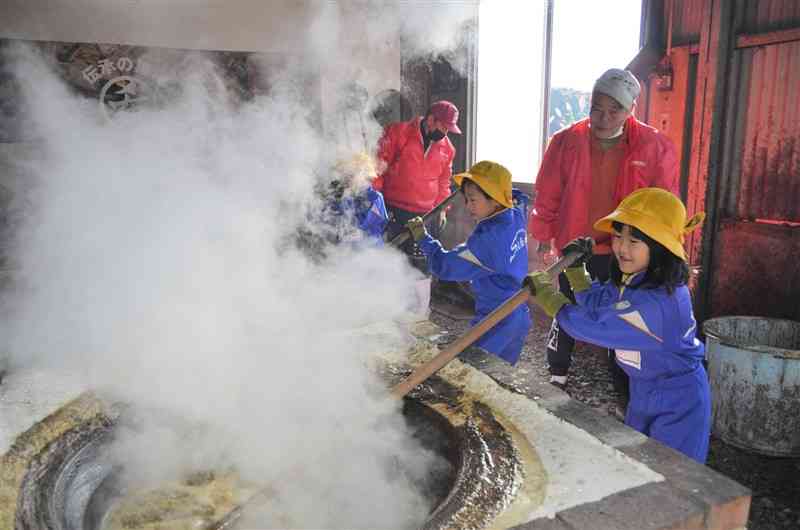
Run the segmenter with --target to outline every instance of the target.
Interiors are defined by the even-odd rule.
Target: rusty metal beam
[[[726,0],[705,0],[702,7],[703,13],[699,47],[698,70],[696,89],[696,101],[693,120],[692,146],[687,187],[687,208],[690,214],[704,210],[707,214],[707,220],[702,228],[689,235],[687,242],[691,262],[700,265],[701,273],[695,294],[696,314],[701,321],[708,316],[711,288],[710,274],[713,263],[714,240],[719,221],[718,200],[718,184],[722,155],[722,145],[725,116],[725,97],[729,60],[733,47],[733,4]]]
[[[743,48],[776,44],[800,40],[800,28],[793,28],[789,29],[753,34],[741,34],[736,36],[736,48]]]
[[[740,34],[736,36],[735,48],[738,49],[761,46],[771,45],[789,42],[800,41],[800,28],[793,28],[789,29],[753,34]],[[690,54],[695,54],[699,53],[699,43],[687,43],[672,47],[678,49],[688,48]]]

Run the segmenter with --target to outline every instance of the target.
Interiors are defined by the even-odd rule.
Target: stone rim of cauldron
[[[458,391],[438,377],[433,377],[406,398],[425,406],[449,425],[448,437],[455,443],[454,459],[447,455],[455,469],[455,476],[446,495],[421,526],[421,530],[430,530],[455,527],[469,529],[485,528],[512,501],[521,482],[522,464],[510,434],[497,420],[488,407],[477,401],[461,426],[455,426],[431,404],[463,413],[457,399]],[[107,416],[99,416],[72,428],[46,447],[31,463],[22,481],[17,505],[15,525],[16,530],[84,530],[97,527],[101,521],[92,508],[99,495],[113,495],[115,469],[101,458],[102,448],[112,439],[115,420]]]

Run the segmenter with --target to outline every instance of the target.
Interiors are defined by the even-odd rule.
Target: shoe
[[[567,381],[567,376],[561,376],[551,375],[550,378],[549,383],[562,391],[566,391]]]

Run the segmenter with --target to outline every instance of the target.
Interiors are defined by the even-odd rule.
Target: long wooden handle
[[[416,368],[407,378],[392,389],[391,394],[398,398],[402,398],[415,387],[439,370],[488,331],[520,305],[528,300],[530,292],[528,287],[523,287],[486,317],[433,358],[426,363]],[[581,253],[570,253],[546,269],[551,276],[556,277],[580,257]]]
[[[431,217],[439,212],[453,201],[460,192],[455,191],[427,213],[422,216],[423,220],[427,222]],[[397,247],[403,244],[405,241],[411,237],[409,230],[404,229],[397,234],[388,242],[389,244]]]

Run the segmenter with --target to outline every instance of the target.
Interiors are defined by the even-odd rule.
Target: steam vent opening
[[[130,489],[123,484],[124,468],[112,463],[108,455],[112,443],[122,430],[117,428],[120,417],[103,410],[67,429],[53,441],[30,463],[22,481],[17,506],[17,527],[32,530],[107,530],[202,529],[213,530],[251,528],[261,510],[269,510],[270,503],[279,493],[279,484],[249,483],[232,470],[200,469],[145,489]],[[441,379],[433,377],[403,401],[402,418],[421,446],[441,457],[413,485],[432,507],[422,527],[426,529],[464,527],[485,528],[510,501],[518,488],[521,471],[519,455],[510,435],[487,406],[468,398],[460,391]],[[101,407],[93,395],[85,394],[46,420],[58,426],[59,420],[79,417],[88,408]],[[398,458],[391,472],[400,474],[408,473]],[[29,436],[32,441],[38,434],[32,431]]]

